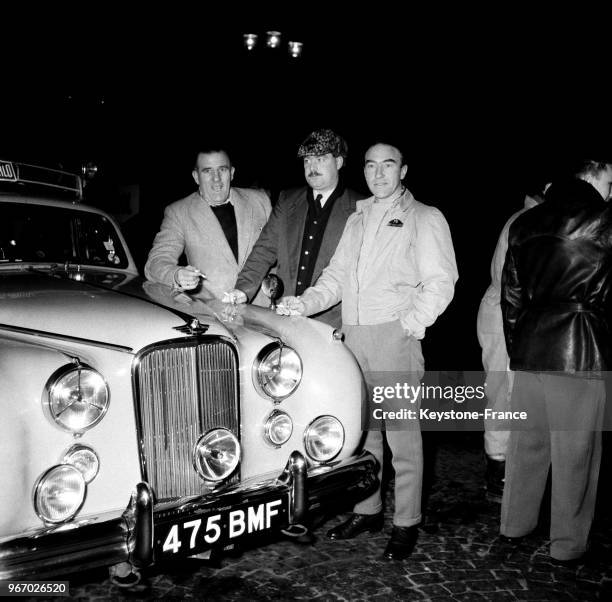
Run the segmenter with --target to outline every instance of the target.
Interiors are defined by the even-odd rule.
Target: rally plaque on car
[[[16,181],[16,173],[13,164],[10,162],[4,161],[0,161],[0,181]]]
[[[189,516],[185,520],[181,520],[156,524],[155,531],[155,554],[157,558],[165,557],[194,555],[212,548],[216,548],[243,541],[247,539],[276,532],[286,527],[288,523],[289,493],[275,499],[264,501],[256,501],[226,508],[217,512],[209,512],[196,516]]]

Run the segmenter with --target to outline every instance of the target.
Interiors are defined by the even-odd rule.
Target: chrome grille
[[[193,468],[192,455],[195,444],[201,435],[212,428],[225,427],[239,437],[237,362],[233,347],[225,341],[213,339],[206,342],[195,340],[174,341],[145,350],[139,359],[135,374],[136,394],[138,402],[141,449],[146,478],[155,491],[158,500],[202,493],[206,486]]]

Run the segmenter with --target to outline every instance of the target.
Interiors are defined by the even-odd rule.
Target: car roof
[[[17,194],[4,192],[0,192],[0,202],[4,202],[20,204],[28,204],[49,206],[96,213],[108,216],[106,212],[99,208],[89,205],[84,204],[78,200],[73,201]]]

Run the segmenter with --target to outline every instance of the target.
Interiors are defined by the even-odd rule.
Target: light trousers
[[[559,374],[516,372],[511,404],[512,410],[528,412],[529,428],[517,428],[511,432],[506,464],[505,484],[501,512],[501,534],[511,537],[525,536],[536,527],[541,503],[549,471],[552,466],[550,553],[553,558],[565,561],[579,557],[586,551],[588,536],[593,518],[601,456],[601,432],[605,399],[605,388],[603,380],[578,378]]]
[[[485,386],[487,401],[487,408],[497,411],[508,411],[514,373],[508,369],[509,359],[506,349],[500,305],[493,306],[484,300],[480,304],[477,320],[477,330],[478,338],[482,351],[482,363],[486,373]],[[489,456],[506,456],[510,432],[491,428],[492,421],[484,420],[484,439],[485,453]]]
[[[342,325],[346,343],[357,359],[365,378],[370,395],[374,386],[394,386],[398,378],[417,387],[425,371],[420,341],[407,335],[398,320],[378,325]],[[364,447],[376,457],[380,464],[379,479],[382,481],[384,440],[385,435],[392,454],[392,464],[395,471],[395,509],[393,523],[398,526],[407,527],[418,524],[421,520],[421,503],[423,472],[423,455],[421,434],[416,421],[404,430],[368,430]],[[361,514],[375,514],[383,509],[380,486],[371,496],[355,505],[354,512]],[[418,402],[410,405],[418,410]]]

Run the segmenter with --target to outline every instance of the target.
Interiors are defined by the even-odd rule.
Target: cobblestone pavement
[[[72,599],[88,600],[151,599],[178,600],[382,600],[581,600],[610,599],[612,595],[612,518],[608,510],[611,503],[610,486],[602,482],[596,518],[592,532],[594,558],[583,566],[571,569],[549,563],[546,518],[542,518],[538,532],[518,547],[497,543],[499,504],[486,502],[482,488],[484,461],[482,455],[482,436],[475,433],[440,435],[435,445],[435,479],[428,505],[432,526],[438,531],[430,533],[421,531],[416,549],[411,558],[402,562],[388,562],[381,557],[391,526],[391,495],[387,495],[386,525],[383,534],[363,534],[345,543],[326,540],[325,531],[343,518],[336,517],[315,530],[316,542],[312,545],[301,545],[284,539],[261,548],[247,551],[238,557],[224,558],[217,564],[192,559],[146,572],[146,582],[129,593],[110,584],[104,569],[70,576]],[[610,463],[602,463],[602,481],[605,477],[604,467]]]

